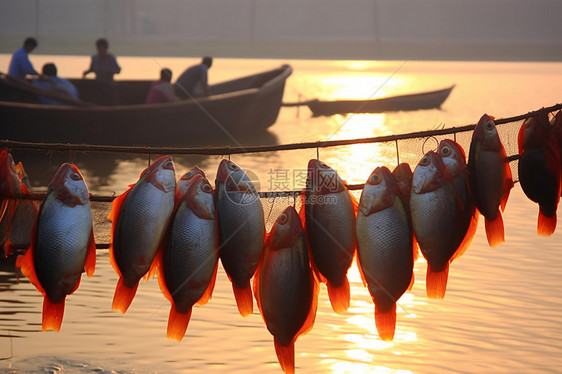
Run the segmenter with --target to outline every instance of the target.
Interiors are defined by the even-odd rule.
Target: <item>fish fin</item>
[[[167,339],[174,339],[178,341],[182,340],[184,336],[188,326],[192,313],[192,309],[191,307],[187,313],[178,313],[175,306],[173,302],[172,304],[169,316],[167,328]]]
[[[347,311],[350,305],[350,288],[349,283],[347,277],[344,277],[344,282],[338,287],[334,287],[329,281],[327,284],[328,293],[330,301],[332,308],[335,312],[339,314],[343,313]]]
[[[53,330],[57,333],[59,331],[61,326],[64,313],[65,299],[58,303],[54,303],[50,301],[48,297],[45,295],[43,304],[42,323],[42,331]]]
[[[317,310],[318,303],[319,285],[317,280],[312,273],[310,274],[313,287],[312,297],[312,301],[309,312],[306,319],[301,327],[295,336],[295,341],[296,338],[309,332],[313,327],[315,321]]]
[[[251,287],[249,282],[244,288],[237,288],[233,282],[232,286],[238,309],[240,314],[244,317],[253,313],[253,299]]]
[[[357,256],[357,267],[359,271],[362,281],[364,287],[368,287],[366,278],[364,273],[363,270],[361,263],[360,258],[361,257]]]
[[[134,288],[130,288],[124,285],[122,277],[120,277],[116,287],[112,305],[112,310],[117,310],[124,314],[127,310],[132,302],[135,295],[138,287],[138,283],[135,284]]]
[[[87,251],[85,265],[84,264],[84,269],[88,277],[92,277],[94,273],[95,269],[96,259],[96,246],[93,233],[93,228],[92,226],[90,234],[90,238]]]
[[[6,220],[7,224],[6,231],[7,234],[6,237],[9,238],[12,227],[14,217],[16,213],[18,202],[17,200],[9,199],[4,203],[5,205],[2,210],[2,220]],[[4,254],[6,258],[13,252],[11,248],[11,244],[8,239],[4,245]]]
[[[442,271],[436,272],[432,271],[430,265],[428,264],[426,276],[426,290],[428,298],[437,299],[443,299],[445,294],[447,284],[449,267],[449,263],[447,263],[445,267]]]
[[[295,371],[294,343],[294,340],[286,346],[280,344],[274,336],[274,341],[275,351],[280,365],[283,371],[287,374],[293,374]]]
[[[504,159],[506,160],[505,165],[505,173],[506,177],[504,181],[503,191],[500,203],[500,207],[502,212],[504,211],[509,197],[510,192],[514,185],[510,165],[509,167],[509,162],[506,155],[505,150],[503,150]]]
[[[147,281],[151,278],[155,277],[157,273],[158,265],[157,261],[154,261],[154,258],[151,263],[150,267],[146,274],[143,276],[143,280],[146,281]],[[161,251],[162,250],[158,250],[155,256],[156,257]]]
[[[163,253],[160,251],[158,251],[154,259],[154,262],[156,262],[158,266],[157,267],[157,278],[160,290],[167,300],[169,300],[173,305],[173,299],[169,290],[166,284],[165,280],[163,264],[163,259],[162,261]]]
[[[412,276],[410,282],[410,283],[406,291],[411,291],[411,289],[412,289],[415,282],[415,276],[414,272],[412,272]]]
[[[16,260],[16,267],[20,269],[23,275],[27,277],[29,280],[43,296],[47,295],[39,281],[35,270],[34,259],[34,255],[36,244],[37,220],[32,231],[32,232],[30,247],[24,255],[19,255]]]
[[[469,247],[471,243],[476,232],[479,214],[475,211],[472,217],[467,231],[463,240],[451,258],[450,262],[463,255]]]
[[[346,185],[346,189],[350,197],[352,204],[353,210],[356,218],[359,208],[359,202],[357,199],[347,187],[347,183]]]
[[[557,217],[556,213],[551,217],[544,215],[541,208],[539,208],[537,231],[538,235],[543,236],[549,236],[553,234],[556,228],[557,222]]]
[[[392,341],[394,337],[395,332],[396,318],[396,303],[387,311],[380,311],[375,303],[375,310],[374,314],[376,327],[380,338],[384,341]]]
[[[118,220],[119,215],[121,211],[127,196],[131,190],[133,185],[131,185],[127,191],[120,195],[115,198],[112,203],[112,207],[110,212],[108,218],[112,223],[109,249],[110,261],[115,272],[121,277],[121,272],[116,262],[114,254],[114,240],[116,227]]]
[[[412,233],[412,239],[413,257],[413,262],[415,263],[419,258],[419,253],[420,251],[418,242],[414,234]],[[413,230],[411,231],[413,232]]]
[[[498,210],[497,216],[495,220],[490,220],[485,217],[485,226],[487,239],[490,246],[494,247],[504,242],[505,241],[504,234],[504,228],[503,219],[501,214]]]
[[[214,270],[213,274],[210,279],[209,283],[201,298],[196,302],[196,305],[204,305],[211,299],[212,295],[215,285],[217,274],[218,267],[218,263],[217,263]]]

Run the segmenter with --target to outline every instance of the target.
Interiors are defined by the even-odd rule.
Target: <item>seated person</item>
[[[171,69],[163,68],[160,73],[160,80],[155,81],[151,84],[146,100],[147,104],[161,103],[180,100],[175,94],[174,88],[171,82],[172,74]]]
[[[35,70],[29,59],[28,55],[36,48],[38,44],[36,39],[32,37],[29,37],[25,39],[22,47],[17,50],[12,56],[11,62],[10,62],[8,75],[21,79],[25,79],[26,75],[39,75]]]
[[[114,75],[120,73],[121,69],[116,60],[116,57],[112,54],[108,53],[108,42],[105,38],[101,38],[96,41],[97,54],[91,56],[91,63],[89,69],[83,73],[84,79],[89,73],[94,72],[96,76],[96,80],[107,82],[113,81]]]
[[[208,83],[208,70],[212,65],[212,57],[207,56],[203,58],[201,63],[188,68],[182,74],[177,80],[175,84],[176,95],[183,99],[200,97],[209,96],[210,94]]]
[[[48,63],[43,66],[41,78],[31,81],[38,87],[51,91],[77,98],[79,97],[78,91],[74,85],[65,79],[57,77],[57,69],[54,63]],[[40,103],[51,105],[65,105],[57,100],[41,96],[39,98]]]

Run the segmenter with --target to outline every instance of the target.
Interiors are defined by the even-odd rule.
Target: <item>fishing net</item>
[[[377,143],[380,153],[387,159],[395,160],[390,168],[399,163],[408,163],[413,170],[425,152],[436,149],[439,142],[444,139],[453,139],[464,149],[467,157],[475,124],[461,127],[445,128],[441,129],[407,134],[370,138],[265,146],[215,148],[211,147],[201,148],[160,148],[92,146],[83,145],[55,144],[36,144],[8,141],[0,141],[0,147],[15,149],[71,150],[76,151],[121,152],[141,154],[210,155],[222,155],[248,153],[279,152],[301,149],[320,149],[328,147],[342,147],[358,144],[366,144]],[[517,140],[519,129],[526,118],[538,114],[538,112],[531,112],[524,115],[496,120],[496,126],[502,143],[510,160],[510,166],[514,182],[518,182],[518,147]],[[298,197],[300,189],[280,191],[261,191],[260,196],[266,221],[266,229],[270,230],[276,219],[287,206],[295,206],[298,212],[301,203]],[[92,196],[91,201],[92,216],[94,224],[94,233],[98,249],[104,249],[109,247],[111,223],[107,218],[111,209],[112,196]],[[359,199],[363,184],[350,184],[349,187],[355,197]],[[553,117],[558,110],[562,109],[562,103],[552,107],[541,109],[549,113],[549,119]],[[42,196],[38,194],[34,197],[35,204],[39,204]]]

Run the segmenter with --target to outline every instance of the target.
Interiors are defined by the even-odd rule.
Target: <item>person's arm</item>
[[[113,73],[115,74],[119,74],[121,70],[121,68],[118,64],[114,55],[112,55],[113,65]]]
[[[207,96],[211,95],[210,94],[210,92],[208,84],[208,70],[207,66],[203,65],[202,64],[201,72],[201,76],[200,78],[202,89],[203,87],[204,93]]]
[[[91,59],[90,68],[89,66],[88,70],[84,71],[83,76],[84,79],[89,73],[94,72],[94,56],[92,56]]]
[[[37,76],[40,75],[33,67],[33,66],[30,61],[27,54],[23,56],[22,57],[22,62],[21,60],[22,68],[22,69],[26,75],[33,75]]]

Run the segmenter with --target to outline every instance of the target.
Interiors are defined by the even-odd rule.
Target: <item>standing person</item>
[[[210,94],[208,83],[208,70],[212,65],[213,60],[212,57],[204,56],[200,64],[195,65],[186,69],[176,81],[175,86],[176,94],[181,98],[185,98],[209,96]]]
[[[37,71],[33,67],[30,61],[28,55],[39,45],[36,39],[32,37],[29,37],[25,39],[22,47],[17,50],[13,55],[9,67],[8,75],[21,79],[25,79],[26,75],[38,75]]]
[[[149,90],[146,100],[147,105],[148,104],[160,103],[174,101],[180,100],[175,94],[173,85],[171,83],[172,74],[171,69],[163,68],[160,73],[160,79],[152,83]]]
[[[108,42],[105,38],[101,38],[96,41],[97,54],[91,55],[91,63],[89,69],[83,73],[83,77],[92,72],[96,73],[96,80],[108,82],[113,81],[113,76],[120,73],[121,69],[116,60],[116,57],[112,54],[108,53]]]
[[[67,80],[57,76],[57,69],[55,63],[46,63],[42,69],[42,78],[33,80],[33,84],[39,87],[55,92],[70,96],[74,98],[78,98],[78,91],[74,85]],[[39,100],[42,104],[55,105],[62,105],[61,101],[41,96],[40,95]]]

